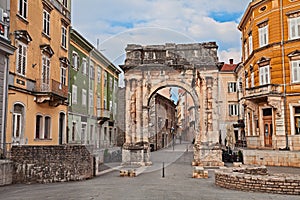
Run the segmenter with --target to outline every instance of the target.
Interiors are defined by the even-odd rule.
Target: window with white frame
[[[296,106],[298,107],[294,107],[294,114],[295,112],[294,117],[295,129],[295,133],[296,135],[300,135],[300,106]]]
[[[106,99],[104,99],[103,102],[104,109],[107,109],[107,106]]]
[[[94,66],[92,65],[90,65],[90,71],[89,69],[90,76],[89,74],[90,79],[94,80],[95,73],[94,70]]]
[[[245,88],[249,88],[249,81],[248,77],[245,77]]]
[[[50,136],[51,130],[51,118],[50,116],[46,116],[45,118],[44,127],[44,137],[42,138],[46,139],[50,139],[52,137]]]
[[[90,125],[90,135],[89,139],[90,143],[93,141],[93,137],[94,125]]]
[[[260,85],[263,85],[270,84],[270,66],[268,65],[264,66],[263,66],[259,68],[259,81]]]
[[[77,104],[77,86],[76,85],[72,85],[72,104]]]
[[[249,54],[251,54],[253,50],[253,43],[252,32],[250,32],[249,35],[248,39],[249,49]]]
[[[79,64],[79,58],[78,54],[74,51],[72,54],[72,65],[75,70],[78,70]]]
[[[50,14],[47,10],[43,10],[43,33],[47,35],[48,37],[50,34]]]
[[[25,45],[25,44],[18,41],[18,46],[16,60],[17,58],[16,63],[16,72],[20,75],[25,76],[26,72],[27,55],[27,45]]]
[[[239,114],[239,110],[237,109],[239,109],[238,104],[229,104],[229,115],[232,116],[237,116]]]
[[[87,62],[86,58],[82,58],[82,73],[86,75],[87,75]]]
[[[238,83],[237,88],[238,86],[238,91],[242,91],[243,86],[242,79],[243,78],[239,77],[238,81],[237,85]]]
[[[72,127],[71,140],[74,141],[75,141],[76,131],[77,133],[76,129],[77,131],[77,123],[76,122],[72,122]]]
[[[13,124],[12,122],[13,129],[12,127],[13,133],[13,138],[20,138],[22,134],[23,126],[24,110],[24,106],[20,104],[16,104],[14,105],[13,116]]]
[[[268,43],[268,26],[267,24],[261,27],[259,27],[259,46],[262,47],[267,45]]]
[[[113,88],[113,77],[110,76],[109,79],[109,88],[111,92]]]
[[[238,91],[237,90],[236,86],[236,82],[229,82],[228,85],[228,92],[231,93]]]
[[[255,79],[254,72],[251,72],[251,87],[255,87],[255,86],[254,82],[255,84],[254,80],[255,81],[254,77]]]
[[[105,70],[104,75],[104,89],[107,85],[107,72]]]
[[[86,96],[87,98],[86,94],[86,90],[84,89],[82,89],[82,105],[85,106],[86,106],[86,99],[87,101]]]
[[[60,82],[62,85],[66,85],[67,83],[67,69],[64,64],[61,63],[60,72]]]
[[[93,108],[94,107],[93,102],[94,104],[93,95],[93,90],[90,90],[89,93],[89,104],[90,108]]]
[[[300,37],[300,17],[295,17],[297,18],[289,18],[288,20],[289,28],[288,26],[289,35],[289,39],[295,39]]]
[[[98,67],[97,72],[97,82],[100,83],[101,81],[101,69],[102,68]]]
[[[248,47],[247,40],[245,40],[244,43],[244,49],[245,61],[247,59],[249,55],[248,51]]]
[[[293,60],[295,61],[291,61],[292,69],[291,71],[292,83],[296,83],[300,82],[300,60]]]
[[[86,122],[82,122],[81,125],[81,143],[84,144],[85,142],[86,133],[86,129],[87,123]]]
[[[68,0],[63,0],[62,3],[65,8],[69,7],[68,6]]]
[[[63,25],[61,29],[61,43],[62,47],[67,48],[67,28]]]
[[[27,0],[19,0],[18,9],[18,14],[25,19],[27,19],[28,5]]]
[[[49,91],[50,87],[50,60],[49,56],[45,55],[43,55],[42,58],[42,87],[42,91]]]

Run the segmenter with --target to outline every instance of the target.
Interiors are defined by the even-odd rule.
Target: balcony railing
[[[105,119],[110,119],[111,113],[112,112],[108,110],[103,108],[97,108],[97,116],[98,120]]]
[[[51,79],[47,80],[39,79],[37,79],[34,91],[36,92],[45,93],[50,93],[66,98],[68,97],[68,87],[55,80]]]
[[[282,91],[280,86],[275,84],[267,84],[269,85],[264,85],[256,87],[250,88],[246,88],[245,93],[245,97],[248,98],[246,97],[262,96],[272,94],[280,94]]]

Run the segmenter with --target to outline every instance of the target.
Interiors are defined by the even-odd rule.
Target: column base
[[[136,167],[143,166],[148,166],[152,164],[150,161],[150,150],[148,146],[146,145],[130,144],[126,143],[123,145],[122,154],[122,165],[125,166],[138,166]]]
[[[215,167],[219,167],[224,166],[224,162],[222,160],[222,151],[218,145],[209,146],[207,145],[195,144],[194,147],[194,159],[192,163],[193,166]]]

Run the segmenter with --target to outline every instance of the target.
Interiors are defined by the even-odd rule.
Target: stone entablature
[[[296,175],[280,174],[268,175],[265,167],[254,167],[244,166],[241,168],[233,168],[217,170],[215,172],[215,184],[218,186],[229,189],[245,191],[262,192],[282,194],[296,195],[300,195],[300,176]]]

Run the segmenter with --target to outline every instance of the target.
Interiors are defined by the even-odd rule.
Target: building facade
[[[6,147],[5,142],[6,134],[6,122],[7,108],[6,110],[7,104],[7,83],[9,64],[9,56],[13,54],[16,48],[12,46],[11,43],[9,36],[9,24],[10,16],[9,9],[10,11],[9,5],[9,1],[0,1],[0,158],[5,156]]]
[[[175,140],[176,138],[176,120],[175,116],[176,110],[176,106],[172,100],[164,96],[157,93],[150,99],[149,107],[150,107],[149,113],[150,119],[150,134],[151,132],[149,139],[150,147],[154,150],[158,150],[162,148],[169,146],[167,145],[172,145],[173,139]]]
[[[300,41],[300,2],[293,0],[253,0],[249,4],[240,22],[238,27],[242,34],[242,43],[243,47],[242,66],[239,66],[239,77],[244,88],[240,101],[245,109],[244,112],[245,128],[248,147],[259,148],[283,149],[300,150],[300,82],[300,51],[299,47]]]
[[[10,144],[50,145],[54,145],[66,143],[67,104],[68,94],[68,69],[69,65],[68,54],[68,35],[71,17],[70,13],[71,9],[70,0],[43,0],[37,1],[17,0],[15,1],[10,1],[10,10],[11,18],[15,19],[10,21],[10,39],[12,43],[17,49],[10,59],[8,83],[7,127],[6,142]]]
[[[116,97],[118,85],[118,74],[121,72],[91,44],[81,35],[75,30],[71,28],[70,35],[70,54],[69,54],[71,62],[69,88],[70,94],[68,122],[68,143],[76,143],[93,145],[98,148],[106,148],[116,145],[117,128],[115,123],[117,108]]]

